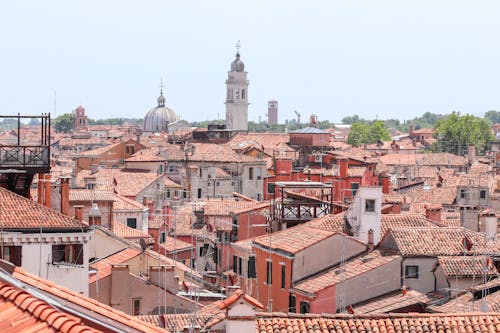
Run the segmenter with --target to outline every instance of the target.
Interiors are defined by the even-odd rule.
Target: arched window
[[[310,312],[310,306],[309,302],[303,301],[301,301],[300,304],[300,312],[301,314],[305,314]]]
[[[245,99],[245,89],[242,89],[241,96],[242,99]]]

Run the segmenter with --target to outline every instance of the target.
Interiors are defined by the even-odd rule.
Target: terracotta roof
[[[0,332],[5,333],[30,332],[55,332],[74,333],[101,332],[101,331],[83,324],[80,318],[75,317],[55,308],[46,302],[37,298],[26,291],[4,282],[0,282]]]
[[[381,214],[381,238],[391,229],[396,228],[404,228],[427,227],[431,228],[437,226],[431,222],[428,221],[424,215],[418,214]],[[344,219],[345,213],[332,214],[312,220],[306,224],[312,227],[337,232],[343,232],[345,220]]]
[[[166,157],[162,156],[164,154],[160,154],[160,152],[163,148],[160,150],[159,146],[158,148],[143,149],[137,152],[129,158],[124,161],[127,162],[164,162],[167,160]]]
[[[401,258],[399,255],[392,255],[384,256],[377,250],[362,256],[358,257],[353,260],[345,264],[345,279],[348,280],[354,277],[361,275]],[[313,294],[326,288],[337,284],[342,281],[343,276],[339,267],[335,267],[308,279],[294,285],[292,289],[308,293]]]
[[[91,150],[90,150],[77,154],[77,156],[88,157],[99,157],[119,145],[123,143],[122,142],[118,142],[118,143],[113,144]]]
[[[139,239],[143,238],[148,244],[154,243],[154,239],[149,235],[145,232],[141,230],[129,227],[121,223],[115,222],[114,221],[111,225],[111,231],[116,235],[120,237],[125,239],[139,241]]]
[[[463,332],[490,333],[500,331],[500,317],[497,313],[437,314],[422,314],[418,313],[369,315],[316,315],[312,314],[304,315],[273,313],[269,314],[261,314],[257,320],[256,332],[261,333],[289,332],[298,333],[333,333],[390,332],[427,332],[431,333],[448,332]]]
[[[219,303],[219,307],[221,310],[225,309],[229,307],[236,302],[241,298],[242,298],[247,302],[256,307],[260,309],[263,309],[263,305],[257,300],[251,296],[247,295],[240,290],[236,290],[232,295],[228,297],[224,300]]]
[[[141,254],[139,250],[131,248],[127,248],[107,257],[95,262],[90,265],[90,267],[97,270],[97,273],[90,275],[89,279],[89,283],[93,283],[101,279],[111,275],[111,271],[112,265],[119,264],[123,263]]]
[[[132,200],[117,194],[114,194],[113,211],[126,211],[137,210],[142,211],[147,208],[147,207],[140,203],[134,200]]]
[[[394,240],[401,254],[405,256],[441,256],[454,255],[473,254],[485,254],[500,253],[500,242],[491,241],[487,241],[483,235],[464,228],[454,228],[396,228],[391,230],[385,237],[391,236]],[[471,251],[467,251],[464,245],[466,237],[472,244]]]
[[[466,158],[448,153],[428,153],[422,154],[408,153],[410,154],[402,153],[393,153],[377,157],[381,163],[389,165],[416,165],[418,160],[418,164],[422,166],[444,166],[457,167],[466,166],[468,162]]]
[[[114,309],[107,305],[85,296],[77,292],[56,284],[47,280],[41,278],[33,274],[26,272],[19,267],[15,267],[12,276],[17,279],[36,288],[49,295],[55,297],[64,301],[68,304],[73,304],[81,308],[105,317],[111,323],[117,323],[121,325],[126,326],[136,331],[143,332],[165,332],[152,325],[142,321],[121,311]]]
[[[400,290],[381,296],[377,297],[358,305],[353,306],[355,314],[384,313],[390,313],[403,308],[416,304],[421,304],[425,305],[437,298],[434,295],[424,294],[414,290],[407,290],[405,295]],[[444,295],[439,296],[444,298]]]
[[[194,248],[194,246],[190,243],[174,238],[175,237],[166,236],[165,241],[164,243],[159,244],[160,249],[159,253],[164,253],[164,251],[167,251],[167,255],[169,253],[177,252]]]
[[[263,235],[255,238],[254,243],[268,248],[271,243],[271,249],[279,249],[287,252],[293,254],[297,253],[315,244],[336,234],[335,232],[328,231],[310,227],[304,224],[293,227],[284,230],[275,232],[268,235]]]
[[[498,275],[498,272],[492,261],[489,257],[485,256],[446,256],[444,257],[439,257],[439,262],[446,276],[451,277],[480,276],[484,274],[488,276]]]
[[[130,197],[135,197],[148,186],[154,182],[161,179],[164,176],[151,173],[141,172],[119,172],[114,174],[115,186],[115,192],[123,196]]]
[[[237,200],[224,198],[222,199],[209,199],[205,201],[206,203],[204,206],[204,216],[228,216],[232,213],[243,210],[262,206],[262,202],[257,202],[242,200]]]
[[[0,222],[3,230],[19,230],[34,229],[38,230],[61,229],[81,230],[86,227],[78,220],[62,214],[52,209],[48,208],[22,196],[16,194],[0,186]]]
[[[496,312],[499,317],[498,313],[500,312],[500,290],[495,292],[491,293],[480,299],[475,299],[472,292],[468,292],[451,300],[448,302],[440,305],[436,305],[428,307],[430,311],[443,313],[458,312],[481,312],[481,304],[484,300],[488,306],[489,310]]]
[[[88,202],[109,201],[114,201],[115,199],[111,191],[94,190],[84,189],[70,189],[69,194],[69,198],[70,202]]]
[[[468,174],[458,175],[457,186],[469,188],[491,188],[493,185],[493,180],[494,180],[493,176],[481,173],[475,174]]]

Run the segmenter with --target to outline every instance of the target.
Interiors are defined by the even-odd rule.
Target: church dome
[[[236,59],[231,63],[231,71],[242,72],[244,72],[244,65],[243,61],[240,60],[240,56],[239,51],[236,55]]]
[[[144,119],[143,126],[143,132],[160,132],[169,130],[167,125],[180,120],[177,114],[171,109],[165,106],[165,98],[162,92],[158,98],[158,106],[150,110],[146,115]]]

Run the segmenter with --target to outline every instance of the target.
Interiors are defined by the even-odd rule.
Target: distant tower
[[[268,124],[271,125],[277,125],[278,123],[278,102],[275,100],[270,100],[272,101],[268,101]]]
[[[74,119],[73,130],[75,131],[86,130],[88,125],[88,120],[86,115],[85,114],[85,110],[82,106],[78,106],[74,111]]]
[[[240,45],[239,40],[236,46],[237,50],[236,58],[231,65],[231,69],[228,73],[228,78],[226,81],[227,90],[226,101],[226,125],[227,129],[246,131],[248,130],[248,87],[247,72],[244,71],[244,64],[240,59],[239,49]]]

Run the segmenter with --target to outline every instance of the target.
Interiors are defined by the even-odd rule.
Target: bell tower
[[[247,73],[244,69],[244,63],[240,59],[240,52],[239,54],[240,45],[239,40],[236,46],[237,51],[235,60],[231,64],[231,69],[228,73],[228,77],[226,81],[226,103],[225,101],[226,109],[226,128],[233,130],[248,131],[248,87],[249,83],[247,79]]]

